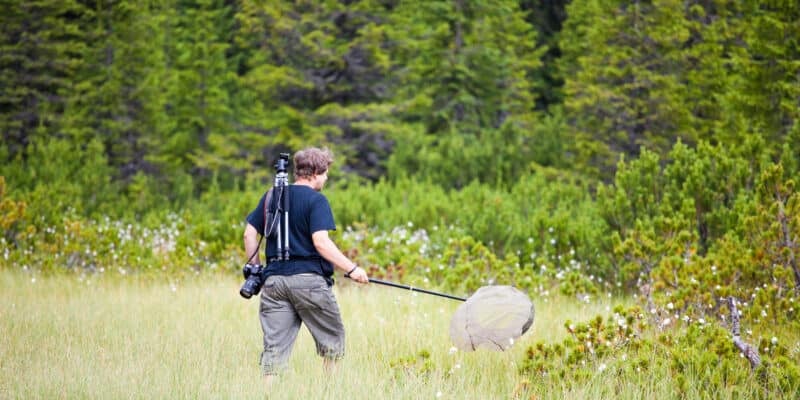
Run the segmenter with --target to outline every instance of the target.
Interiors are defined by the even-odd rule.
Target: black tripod
[[[269,238],[275,235],[277,239],[277,254],[275,259],[279,261],[287,261],[290,257],[289,212],[290,206],[289,195],[287,166],[289,162],[289,153],[281,153],[279,159],[276,164],[276,174],[274,183],[272,200],[265,204],[265,208],[267,215],[265,222],[265,228],[264,237]]]

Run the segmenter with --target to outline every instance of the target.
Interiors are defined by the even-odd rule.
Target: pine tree
[[[533,84],[539,86],[535,88],[538,94],[537,101],[537,108],[543,110],[563,103],[563,95],[562,90],[564,78],[556,65],[561,56],[561,50],[559,44],[559,38],[562,26],[567,16],[566,11],[567,0],[519,0],[521,10],[526,12],[526,21],[537,30],[537,42],[547,49],[542,58],[543,66],[536,71]]]
[[[721,138],[728,143],[741,143],[747,136],[755,134],[765,138],[770,154],[777,158],[781,150],[782,144],[791,142],[793,130],[797,129],[800,117],[800,50],[800,6],[797,2],[771,1],[731,2],[726,20],[736,40],[728,49],[726,60],[735,77],[720,98],[720,104],[724,114],[719,123]],[[799,154],[795,146],[795,158]]]
[[[515,1],[485,1],[449,0],[418,3],[401,3],[393,14],[392,42],[397,45],[393,52],[402,84],[395,101],[401,105],[400,110],[403,120],[411,126],[396,137],[397,146],[391,160],[390,173],[400,176],[412,171],[447,186],[461,187],[473,180],[495,183],[510,182],[525,170],[533,144],[529,140],[536,120],[534,98],[529,77],[540,64],[541,50],[536,49],[535,31],[527,24]]]
[[[642,146],[652,149],[664,154],[678,137],[688,143],[696,143],[697,135],[691,111],[687,108],[683,73],[689,68],[682,51],[690,36],[689,26],[683,14],[683,1],[660,1],[657,5],[646,2],[600,2],[588,0],[571,3],[568,10],[579,18],[568,18],[561,46],[565,53],[565,104],[574,133],[576,161],[600,176],[608,176],[619,154],[637,155]]]
[[[74,141],[80,143],[96,138],[102,142],[110,164],[117,169],[115,176],[125,182],[138,172],[154,172],[153,165],[148,163],[145,158],[147,154],[155,149],[147,147],[148,138],[158,136],[158,132],[165,132],[166,121],[161,84],[165,76],[164,51],[164,38],[160,31],[160,10],[158,6],[133,2],[122,1],[107,5],[98,3],[93,11],[91,28],[87,33],[88,40],[84,55],[87,64],[78,75],[73,89],[69,96],[64,121],[64,131]]]
[[[230,95],[235,89],[235,75],[227,56],[234,10],[222,0],[198,0],[194,1],[179,1],[167,12],[164,24],[166,43],[166,52],[167,77],[164,83],[165,109],[170,124],[161,137],[151,137],[148,146],[154,150],[148,159],[160,168],[163,175],[179,178],[191,175],[196,179],[209,178],[220,166],[214,163],[212,143],[222,143],[235,131]]]
[[[678,138],[691,146],[702,140],[740,145],[752,134],[767,137],[767,150],[774,158],[787,140],[797,118],[798,66],[793,60],[797,60],[797,6],[788,4],[775,8],[765,2],[707,1],[607,2],[588,0],[572,2],[567,8],[569,16],[565,24],[561,44],[563,53],[562,68],[565,78],[565,106],[574,145],[576,167],[595,172],[596,176],[608,177],[619,154],[637,155],[641,145],[664,154]]]
[[[81,57],[86,46],[83,24],[87,16],[87,9],[78,1],[40,0],[22,2],[9,0],[1,2],[3,11],[0,17],[0,88],[0,128],[7,159],[13,159],[22,154],[37,134],[46,136],[59,134],[60,122],[64,110],[66,98],[72,89],[75,73],[84,65]]]
[[[245,146],[244,159],[263,166],[262,170],[271,171],[271,164],[266,163],[280,152],[310,145],[343,144],[335,147],[345,154],[345,168],[358,168],[364,176],[375,179],[381,174],[381,161],[388,151],[387,132],[393,130],[391,105],[386,102],[393,90],[393,83],[387,74],[391,65],[385,50],[387,40],[384,26],[388,6],[372,0],[345,2],[329,0],[325,1],[287,3],[283,1],[254,2],[244,1],[237,11],[236,48],[242,55],[239,67],[240,81],[237,102],[243,108],[242,135],[238,138]]]

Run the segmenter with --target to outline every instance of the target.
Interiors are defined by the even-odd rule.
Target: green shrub
[[[366,226],[385,231],[408,225],[431,232],[433,228],[455,229],[479,241],[501,257],[515,258],[519,267],[539,270],[542,265],[551,270],[569,267],[578,263],[586,273],[613,282],[615,274],[602,251],[602,243],[608,240],[607,229],[592,200],[588,185],[574,177],[550,170],[538,169],[508,190],[473,183],[460,190],[446,191],[430,183],[401,180],[392,183],[384,181],[357,187],[335,188],[328,193],[339,226]]]
[[[19,201],[14,201],[6,196],[6,181],[4,176],[0,176],[0,229],[2,233],[1,239],[7,252],[9,251],[9,247],[12,243],[16,243],[18,235],[20,234],[20,227],[24,220],[26,209],[26,203]]]
[[[790,351],[774,337],[760,340],[759,346],[762,362],[756,370],[751,370],[749,362],[741,356],[731,340],[730,332],[719,325],[705,321],[671,321],[657,325],[648,323],[649,315],[637,307],[627,308],[615,307],[613,315],[604,319],[600,315],[584,323],[566,322],[565,328],[569,336],[561,342],[550,344],[539,342],[528,348],[519,372],[527,382],[538,382],[528,390],[541,396],[542,391],[557,385],[568,390],[585,385],[592,380],[608,376],[617,382],[641,382],[641,386],[652,385],[665,385],[672,388],[676,397],[708,397],[717,398],[724,393],[737,392],[737,397],[758,398],[790,398],[800,388],[800,376],[797,364],[800,359],[800,353]],[[641,376],[649,376],[658,382],[643,382]],[[747,340],[757,339],[747,334]]]

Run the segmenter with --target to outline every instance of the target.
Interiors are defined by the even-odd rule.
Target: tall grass
[[[333,375],[327,375],[315,353],[311,337],[303,328],[287,370],[268,391],[263,385],[257,363],[261,348],[261,332],[257,317],[258,300],[245,301],[237,295],[240,279],[210,275],[179,283],[149,282],[128,278],[82,280],[66,276],[34,279],[31,275],[6,270],[0,273],[0,399],[118,399],[221,399],[254,398],[297,399],[311,398],[388,399],[507,399],[537,384],[519,373],[518,367],[528,346],[538,340],[551,342],[563,339],[565,320],[584,320],[598,314],[606,314],[611,300],[601,299],[588,304],[572,299],[534,299],[536,318],[532,329],[507,352],[454,352],[449,339],[449,321],[459,302],[375,285],[363,287],[341,282],[335,287],[347,329],[347,354]],[[564,390],[558,387],[536,389],[542,398],[649,398],[672,393],[654,370],[637,382],[615,382],[612,377],[600,375],[585,388]]]

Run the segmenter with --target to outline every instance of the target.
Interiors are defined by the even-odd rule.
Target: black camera
[[[259,293],[264,283],[264,280],[262,276],[263,266],[257,265],[245,264],[243,271],[245,281],[239,292],[241,296],[247,299],[251,298],[255,294]]]
[[[281,173],[286,173],[288,168],[290,154],[288,153],[280,153],[280,156],[275,165],[276,172]]]

